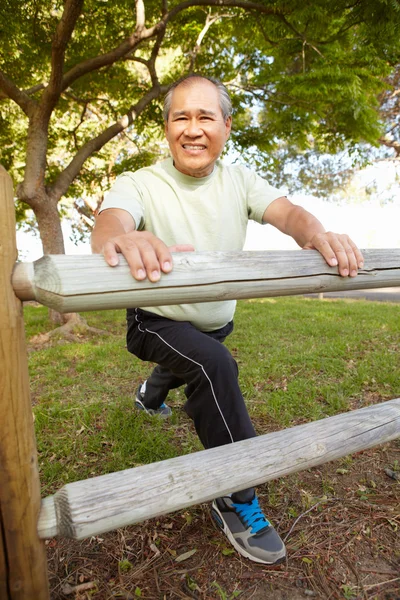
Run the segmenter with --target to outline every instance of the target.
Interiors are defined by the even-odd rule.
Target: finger
[[[136,280],[141,281],[146,278],[146,269],[142,257],[141,252],[137,244],[133,240],[126,238],[120,241],[119,246],[120,251],[125,258],[129,266],[131,274]]]
[[[115,243],[111,241],[108,241],[104,246],[103,250],[103,254],[106,261],[108,265],[113,267],[118,265],[119,263],[119,259]]]
[[[139,254],[142,267],[144,271],[144,279],[146,275],[151,282],[156,282],[160,279],[161,273],[161,265],[168,262],[168,255],[163,254],[162,250],[157,248],[157,244],[154,244],[146,239],[142,238],[137,243],[137,251]]]
[[[319,251],[327,263],[329,265],[333,267],[338,266],[338,260],[335,251],[332,247],[328,240],[328,234],[319,234],[314,236],[311,243],[307,245],[306,244],[305,249],[309,248],[313,248]]]
[[[358,268],[361,269],[364,267],[364,258],[362,254],[362,253],[354,242],[349,238],[349,243],[352,248],[356,261]]]
[[[329,244],[331,248],[334,253],[337,262],[339,274],[343,277],[348,277],[352,269],[354,269],[354,265],[351,261],[351,252],[349,252],[350,247],[343,239],[343,244],[337,235],[329,233]]]
[[[344,245],[344,246],[347,256],[349,268],[349,273],[350,277],[354,277],[357,276],[358,272],[358,264],[357,259],[352,246],[348,243]]]
[[[318,250],[330,266],[338,266],[339,274],[344,277],[350,276],[355,277],[358,272],[358,268],[362,268],[364,263],[362,254],[352,240],[345,234],[338,234],[331,232],[325,232],[314,236],[309,244],[306,245],[305,248],[314,248]]]
[[[338,256],[339,262],[339,272],[344,276],[350,275],[350,277],[355,277],[358,273],[360,254],[362,263],[362,256],[357,247],[351,239],[346,235],[338,235],[337,237],[343,249],[346,254],[345,258],[342,253],[340,259]]]
[[[358,263],[353,248],[354,244],[346,234],[337,234],[332,232],[328,232],[317,237],[316,235],[315,245],[324,257],[328,264],[332,266],[338,266],[339,274],[343,277],[356,276],[358,271]]]
[[[172,267],[172,257],[170,251],[163,241],[152,234],[144,232],[137,242],[145,269],[149,280],[154,282],[159,280],[161,275],[161,271],[167,273],[171,271]]]

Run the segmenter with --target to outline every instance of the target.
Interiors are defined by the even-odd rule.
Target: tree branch
[[[279,43],[278,41],[275,41],[268,37],[263,26],[263,25],[262,21],[258,20],[257,23],[257,25],[263,37],[267,43],[274,47],[276,47],[280,44]]]
[[[77,135],[76,135],[79,128],[82,124],[84,121],[88,106],[88,103],[84,103],[84,105],[81,112],[80,120],[76,126],[75,126],[71,132],[74,139],[74,142],[75,148],[78,152],[78,144]]]
[[[160,85],[158,76],[156,71],[156,67],[155,63],[159,53],[163,39],[165,35],[166,29],[164,26],[159,32],[157,36],[156,40],[153,46],[150,59],[147,66],[149,71],[153,87]]]
[[[136,31],[119,45],[111,51],[93,58],[88,59],[73,67],[64,75],[62,83],[62,90],[66,89],[76,80],[86,74],[103,67],[111,65],[131,52],[143,41],[156,35],[160,30],[164,28],[164,23],[160,22],[153,27],[148,29],[144,29],[139,32]]]
[[[63,172],[59,176],[54,184],[48,190],[49,195],[52,200],[56,202],[65,194],[69,186],[79,173],[85,161],[93,154],[98,151],[109,141],[128,127],[133,124],[136,119],[139,115],[147,106],[151,102],[167,91],[167,86],[153,86],[139,101],[139,102],[131,107],[124,116],[96,137],[84,144]]]
[[[159,79],[156,70],[155,63],[159,53],[163,38],[164,38],[166,29],[162,28],[159,32],[156,39],[152,49],[150,58],[146,59],[134,55],[132,56],[126,56],[125,60],[139,63],[145,65],[148,70],[153,86],[159,85]]]
[[[219,14],[214,15],[206,14],[206,21],[204,26],[197,38],[196,43],[191,54],[190,64],[189,67],[189,71],[193,71],[196,59],[197,56],[200,50],[201,45],[204,38],[210,28],[214,23],[223,18],[232,18],[232,15],[227,14],[223,14],[219,15]]]
[[[164,23],[171,19],[179,13],[187,8],[194,6],[211,6],[237,8],[242,8],[246,10],[255,10],[259,13],[280,16],[284,14],[281,10],[271,7],[269,7],[259,3],[245,0],[186,0],[186,1],[176,6],[168,13],[164,17]]]
[[[166,12],[166,2],[163,3],[163,18],[151,28],[140,27],[145,16],[141,11],[138,0],[137,5],[140,21],[139,25],[133,33],[118,46],[109,52],[93,58],[88,59],[73,67],[64,75],[62,83],[62,91],[68,87],[76,80],[86,74],[93,71],[112,64],[133,51],[142,41],[152,38],[165,28],[168,21],[187,8],[194,6],[210,6],[238,8],[242,8],[248,10],[257,10],[259,13],[279,16],[284,13],[276,9],[258,3],[245,0],[188,0],[174,7],[170,12]]]
[[[63,14],[58,24],[53,38],[51,62],[51,73],[49,83],[43,94],[41,105],[44,113],[50,115],[60,96],[62,89],[63,72],[66,48],[70,40],[78,18],[81,13],[83,5],[83,0],[66,0],[64,8]]]
[[[303,33],[299,32],[286,18],[285,15],[281,14],[280,16],[279,14],[280,19],[296,36],[304,42],[306,42],[306,39]]]
[[[31,116],[36,106],[36,102],[30,98],[27,92],[19,89],[12,80],[7,77],[1,70],[0,72],[0,88],[4,95],[4,99],[8,98],[12,100],[22,109],[25,114],[29,117]]]
[[[142,31],[145,27],[145,9],[143,0],[136,0],[136,31],[138,32]]]
[[[93,103],[97,102],[107,105],[114,117],[116,120],[118,114],[111,102],[108,98],[96,97],[82,98],[70,92],[64,92],[64,96],[71,99],[77,103],[80,104],[89,106],[91,112],[92,112],[100,119],[98,120],[103,120],[108,117],[98,112],[93,106]]]
[[[124,60],[127,61],[137,62],[146,66],[147,68],[148,66],[149,60],[138,56],[133,55],[133,56],[130,55],[126,57],[125,56]]]
[[[378,141],[383,145],[392,149],[395,151],[396,157],[400,158],[400,142],[397,141],[392,139],[388,139],[387,137],[380,137]]]
[[[21,90],[21,92],[29,96],[30,96],[37,92],[38,91],[40,91],[46,87],[46,83],[40,83],[25,90]],[[0,101],[1,101],[8,99],[12,99],[9,95],[2,91],[0,91]]]

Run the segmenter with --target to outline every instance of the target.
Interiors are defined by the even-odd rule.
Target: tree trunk
[[[41,199],[35,206],[34,211],[37,219],[43,250],[43,254],[65,254],[65,247],[60,217],[57,205],[51,198],[47,197]],[[80,317],[77,313],[68,313],[62,314],[52,309],[49,309],[49,318],[52,323],[62,325],[70,324],[73,329],[74,325],[86,326],[86,321]]]
[[[65,249],[60,216],[58,210],[57,203],[52,202],[48,197],[38,202],[38,207],[34,209],[35,215],[37,219],[43,251],[43,254],[65,254]],[[52,323],[62,325],[68,322],[70,315],[69,313],[63,315],[55,310],[49,309],[49,318]]]
[[[37,219],[43,250],[43,254],[65,254],[65,248],[60,217],[56,203],[49,198],[46,198],[37,203],[31,203],[35,206],[34,211]]]

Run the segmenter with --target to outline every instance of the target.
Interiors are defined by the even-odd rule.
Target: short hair
[[[182,77],[172,84],[165,95],[164,102],[163,113],[164,121],[168,121],[168,118],[172,102],[172,96],[175,89],[181,85],[191,85],[193,79],[201,79],[209,81],[217,88],[219,95],[219,103],[224,120],[225,120],[232,115],[232,103],[227,89],[224,84],[215,78],[201,75],[196,73],[192,73]]]

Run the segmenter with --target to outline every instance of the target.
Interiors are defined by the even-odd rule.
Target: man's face
[[[165,125],[165,132],[176,169],[185,174],[194,177],[204,177],[212,173],[216,161],[220,155],[229,136],[231,128],[231,116],[225,121],[222,114],[219,102],[219,93],[215,85],[207,80],[195,79],[189,83],[177,87],[174,91],[168,121]]]

